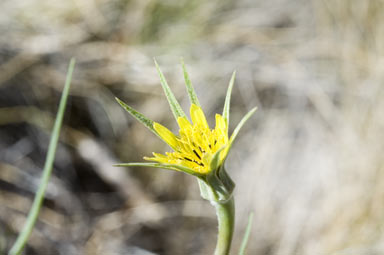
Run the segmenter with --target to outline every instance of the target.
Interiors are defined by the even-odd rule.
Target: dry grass
[[[167,149],[164,145],[120,109],[113,97],[118,96],[150,117],[176,129],[164,97],[158,95],[161,91],[152,58],[156,57],[182,105],[188,108],[188,99],[184,90],[179,58],[183,55],[204,109],[212,116],[221,109],[226,88],[232,71],[236,69],[238,74],[233,99],[231,122],[235,125],[246,111],[257,105],[260,109],[243,130],[228,161],[228,168],[237,183],[237,226],[234,247],[238,249],[249,211],[255,211],[249,254],[266,255],[371,255],[384,253],[382,224],[384,212],[384,89],[382,85],[384,70],[384,12],[383,1],[322,0],[222,1],[85,0],[65,1],[0,1],[0,64],[0,251],[8,250],[21,226],[36,188],[46,152],[48,135],[63,81],[68,60],[73,55],[78,60],[66,122],[52,180],[40,219],[30,241],[27,254],[210,254],[214,246],[216,225],[213,209],[199,198],[197,186],[193,179],[181,174],[158,170],[123,169],[110,167],[115,162],[142,161],[142,156]]]

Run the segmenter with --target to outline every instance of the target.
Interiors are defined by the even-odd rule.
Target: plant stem
[[[218,220],[218,236],[217,243],[215,251],[215,255],[228,255],[230,251],[231,243],[233,234],[234,226],[235,215],[234,198],[232,197],[225,202],[214,202],[213,204],[215,207]]]

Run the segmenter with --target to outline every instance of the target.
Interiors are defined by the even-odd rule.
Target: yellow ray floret
[[[166,143],[170,145],[174,152],[168,152],[164,155],[156,153],[153,153],[154,157],[149,158],[145,157],[144,159],[166,164],[178,164],[189,168],[198,173],[206,173],[211,172],[210,165],[213,155],[220,149],[228,145],[228,128],[226,122],[220,114],[216,114],[216,125],[215,129],[210,129],[202,109],[198,106],[192,103],[190,111],[190,115],[192,120],[192,124],[184,117],[179,117],[177,121],[180,128],[178,137],[168,129],[160,124],[154,123],[153,127],[158,134]],[[227,151],[225,148],[220,154],[220,162],[225,158]]]

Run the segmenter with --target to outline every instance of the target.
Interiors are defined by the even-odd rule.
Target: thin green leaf
[[[47,157],[46,158],[43,172],[39,186],[37,191],[30,211],[24,226],[16,241],[9,252],[9,255],[16,255],[21,253],[24,247],[27,242],[30,235],[37,220],[38,216],[44,197],[51,173],[56,151],[65,110],[71,82],[73,72],[75,64],[75,60],[71,59],[68,70],[64,87],[54,125],[48,149]]]
[[[245,255],[245,252],[246,248],[250,235],[252,227],[253,217],[253,212],[251,212],[249,216],[248,223],[246,229],[241,245],[239,252],[239,255]]]
[[[116,101],[130,114],[140,122],[144,125],[151,131],[161,139],[162,139],[157,133],[153,127],[153,124],[154,122],[146,117],[142,114],[120,100],[119,98],[115,97]]]
[[[231,78],[227,91],[226,95],[225,102],[223,110],[223,117],[228,127],[229,121],[230,107],[230,103],[232,90],[234,83],[236,75],[236,71],[234,71]]]
[[[187,71],[184,62],[182,58],[181,61],[184,76],[185,82],[187,88],[187,92],[191,102],[192,103],[200,107],[200,104],[195,92],[195,91],[191,82]]]
[[[184,172],[191,175],[198,177],[203,177],[203,175],[192,170],[192,169],[178,165],[174,164],[153,163],[138,162],[135,162],[131,163],[124,163],[116,164],[113,166],[120,167],[129,167],[133,166],[144,167],[149,167],[166,169],[171,170]]]
[[[227,153],[228,155],[230,148],[231,150],[232,145],[238,134],[240,130],[247,120],[254,114],[257,109],[257,107],[255,107],[246,114],[239,123],[233,132],[230,138],[229,143],[229,147]]]
[[[156,61],[157,60],[154,60],[158,74],[159,74],[161,84],[168,101],[169,104],[173,114],[176,120],[179,118],[177,117],[185,117],[186,119],[186,116],[180,105],[176,99],[174,95],[170,89],[166,80]]]

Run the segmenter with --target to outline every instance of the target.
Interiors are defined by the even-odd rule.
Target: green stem
[[[55,122],[50,142],[46,159],[43,172],[40,183],[26,221],[23,228],[16,241],[9,252],[9,255],[17,255],[21,253],[32,231],[37,220],[40,209],[43,202],[45,193],[49,180],[51,174],[58,142],[64,114],[67,99],[69,92],[72,75],[74,69],[75,61],[74,59],[71,59],[68,70],[65,84],[63,92],[61,98],[58,111]]]
[[[216,209],[216,213],[218,218],[218,236],[217,243],[215,251],[215,255],[228,255],[230,251],[231,243],[233,235],[234,228],[235,212],[234,201],[233,197],[223,203],[219,202],[213,202]]]

